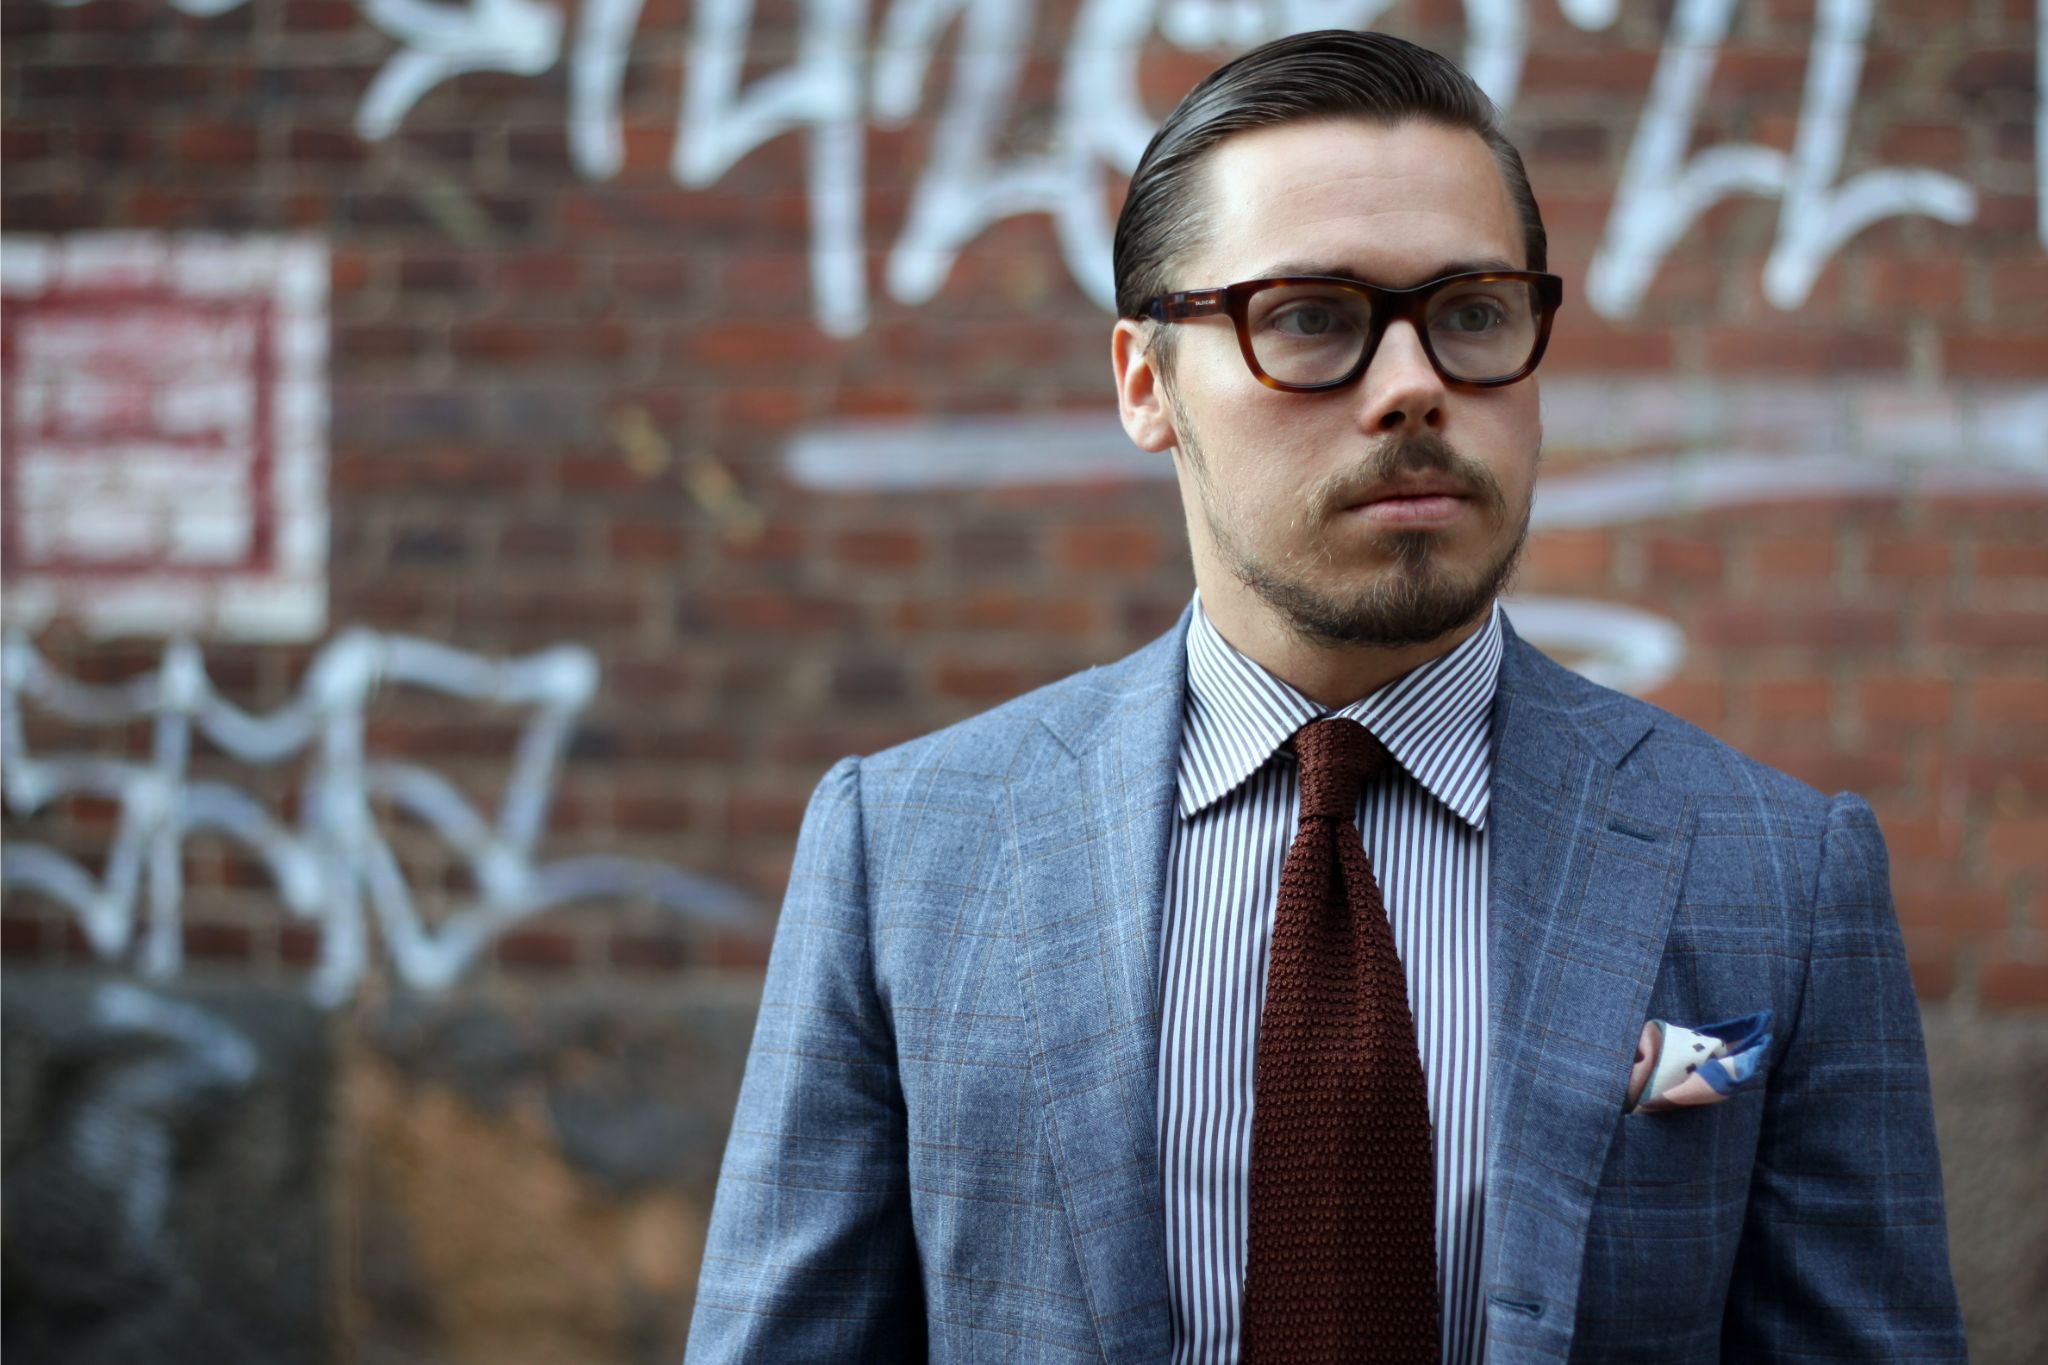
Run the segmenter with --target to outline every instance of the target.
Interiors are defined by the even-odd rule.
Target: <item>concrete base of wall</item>
[[[538,992],[479,985],[453,1000],[365,999],[344,1016],[321,1016],[289,988],[230,982],[158,989],[91,972],[21,971],[4,979],[6,1350],[59,1365],[118,1361],[384,1365],[538,1365],[566,1360],[674,1365],[686,1336],[711,1196],[758,1003],[758,985],[714,975],[630,988]],[[1953,1262],[1977,1365],[2021,1365],[2037,1358],[2048,1320],[2048,1018],[1933,1009],[1925,1017],[1947,1186]]]

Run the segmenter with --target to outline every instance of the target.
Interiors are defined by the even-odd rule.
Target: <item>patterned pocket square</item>
[[[1772,1040],[1768,1030],[1772,1011],[1765,1011],[1692,1029],[1654,1019],[1646,1022],[1640,1037],[1623,1112],[1654,1113],[1676,1108],[1719,1103],[1755,1076]]]

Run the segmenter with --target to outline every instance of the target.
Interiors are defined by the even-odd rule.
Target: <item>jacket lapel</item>
[[[1569,1352],[1590,1215],[1690,849],[1691,805],[1620,763],[1654,724],[1652,710],[1567,673],[1508,630],[1495,709],[1488,896],[1490,1039],[1484,1278],[1490,1360],[1563,1359]]]
[[[1010,785],[1024,1001],[1035,1033],[1031,1070],[1045,1108],[1052,1157],[1105,1357],[1117,1362],[1165,1358],[1171,1347],[1162,1196],[1157,1155],[1158,969],[1167,854],[1175,796],[1185,674],[1184,616],[1181,625],[1134,657],[1100,673],[1100,687],[1081,686],[1044,719],[1069,761],[1044,765]]]

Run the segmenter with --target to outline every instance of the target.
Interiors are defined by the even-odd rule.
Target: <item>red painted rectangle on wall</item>
[[[9,237],[0,258],[7,307],[0,311],[0,385],[4,385],[0,554],[10,619],[31,627],[62,615],[102,634],[202,633],[252,639],[308,639],[323,630],[325,610],[325,250],[318,242],[292,238],[168,238],[145,234],[86,234],[64,238]]]

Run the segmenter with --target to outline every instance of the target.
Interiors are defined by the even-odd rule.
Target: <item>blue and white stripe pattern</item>
[[[1480,1288],[1487,1035],[1486,926],[1486,817],[1490,793],[1489,719],[1501,658],[1500,611],[1452,651],[1339,711],[1329,713],[1232,648],[1208,621],[1198,599],[1187,637],[1188,685],[1162,939],[1159,1126],[1176,1365],[1216,1365],[1238,1361],[1256,1045],[1281,866],[1298,822],[1298,777],[1288,740],[1301,726],[1328,713],[1359,720],[1385,744],[1401,770],[1364,793],[1358,818],[1403,961],[1436,1135],[1437,1251],[1443,1302],[1443,1360],[1449,1365],[1480,1361],[1484,1351]]]

